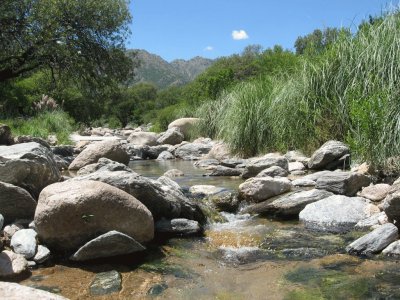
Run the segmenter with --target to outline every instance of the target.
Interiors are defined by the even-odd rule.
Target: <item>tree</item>
[[[125,80],[132,68],[132,62],[125,56],[123,43],[128,33],[128,25],[131,19],[128,8],[128,3],[124,0],[0,0],[0,82],[4,82],[22,75],[45,68],[50,70],[54,80],[57,75],[66,75],[91,83],[103,83],[114,79],[119,80]]]

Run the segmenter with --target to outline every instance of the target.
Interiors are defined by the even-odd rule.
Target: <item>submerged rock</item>
[[[14,234],[11,239],[11,248],[12,246],[14,252],[22,255],[27,259],[33,258],[35,256],[37,249],[37,243],[36,239],[37,233],[32,229],[21,229]]]
[[[338,172],[333,172],[327,173],[318,178],[316,182],[316,188],[326,190],[338,194],[349,196],[353,196],[363,187],[369,185],[371,181],[369,177],[365,175],[357,173],[337,171]]]
[[[314,152],[310,159],[307,166],[311,169],[334,169],[337,167],[342,167],[340,160],[343,156],[350,154],[350,150],[348,146],[341,142],[332,140],[327,142]]]
[[[247,180],[239,186],[239,196],[244,199],[251,202],[261,202],[266,200],[270,198],[284,193],[290,191],[292,186],[290,181],[286,178],[259,177],[261,178],[251,178]]]
[[[122,287],[122,281],[120,273],[114,270],[112,270],[112,271],[100,273],[96,274],[96,275],[93,281],[90,286],[90,294],[94,296],[98,296],[111,294],[120,291]]]
[[[0,294],[3,299],[15,300],[19,299],[40,300],[68,300],[68,299],[50,292],[22,285],[16,283],[4,282],[0,282]]]
[[[172,169],[167,171],[162,175],[169,178],[182,177],[184,176],[184,173],[181,171],[177,169]]]

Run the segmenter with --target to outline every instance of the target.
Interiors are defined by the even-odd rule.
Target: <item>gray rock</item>
[[[0,210],[4,217],[6,223],[9,223],[17,219],[24,218],[28,218],[33,219],[33,217],[37,203],[28,192],[24,189],[20,187],[10,184],[4,182],[0,182]]]
[[[316,182],[320,177],[331,173],[331,171],[323,170],[325,171],[320,171],[306,175],[301,179],[314,181]]]
[[[76,261],[83,261],[98,258],[117,256],[145,250],[146,248],[129,236],[120,232],[116,231],[110,231],[88,242],[84,245],[76,252],[70,257],[71,260]]]
[[[68,161],[61,157],[57,155],[54,155],[54,159],[56,163],[58,168],[60,171],[65,170],[67,170],[69,166],[70,163]]]
[[[400,240],[396,240],[387,246],[382,252],[384,255],[391,256],[400,256]]]
[[[233,213],[237,211],[239,207],[240,201],[239,201],[237,193],[226,191],[219,193],[215,195],[210,196],[209,199],[214,205],[218,211],[223,211]]]
[[[178,219],[174,219],[170,220],[162,219],[156,222],[155,227],[156,232],[161,233],[181,235],[189,235],[198,233],[202,230],[198,222],[193,220],[183,219],[185,218],[180,218]]]
[[[363,236],[350,244],[346,247],[346,251],[350,254],[363,255],[368,255],[380,252],[382,250],[398,238],[398,230],[396,226],[392,223],[388,223],[383,225],[371,232]]]
[[[167,151],[164,151],[162,152],[158,155],[157,160],[163,161],[164,160],[170,160],[175,159],[175,157],[171,152]]]
[[[239,176],[242,174],[242,170],[234,168],[230,168],[222,166],[217,166],[212,172],[207,174],[207,175],[212,176]]]
[[[20,224],[12,224],[4,227],[3,231],[5,235],[9,238],[10,238],[18,231],[25,228],[24,227],[24,226]]]
[[[238,158],[228,158],[230,159],[225,159],[220,162],[221,165],[227,167],[231,168],[235,168],[239,165],[241,165],[245,164],[247,160]]]
[[[176,145],[181,143],[184,139],[184,135],[176,128],[171,128],[166,131],[167,132],[162,133],[160,137],[157,139],[157,143],[159,144],[163,144]]]
[[[153,146],[157,145],[158,134],[157,134],[153,132],[134,132],[127,138],[128,142],[132,144],[144,146],[144,145],[149,146]]]
[[[0,146],[0,181],[12,184],[24,188],[36,198],[44,187],[60,180],[61,175],[58,169],[52,152],[47,148],[34,142],[7,146]]]
[[[332,140],[327,142],[314,152],[310,159],[307,166],[311,169],[321,169],[331,167],[328,169],[334,169],[339,166],[339,159],[346,155],[350,153],[348,146],[341,142]]]
[[[37,233],[32,229],[21,229],[14,234],[11,239],[11,248],[12,246],[14,252],[22,255],[27,259],[33,258],[35,256],[37,249],[37,243],[36,239]]]
[[[9,145],[13,144],[13,140],[10,127],[8,125],[4,124],[0,124],[0,145]]]
[[[162,175],[169,178],[182,177],[184,176],[184,173],[181,171],[177,169],[172,169],[167,171]]]
[[[314,187],[316,185],[316,181],[315,181],[308,179],[304,178],[300,178],[292,181],[292,185],[298,187]]]
[[[48,149],[50,149],[50,147],[49,143],[45,140],[41,138],[27,135],[21,135],[23,136],[18,136],[14,137],[13,142],[13,144],[30,143],[34,142],[39,144]]]
[[[51,254],[50,250],[46,247],[42,245],[38,245],[37,252],[33,259],[36,263],[40,264],[44,262],[49,258]]]
[[[349,172],[337,171],[322,175],[316,182],[316,188],[326,190],[332,192],[336,194],[340,194],[348,196],[353,196],[363,187],[369,185],[371,181],[369,177],[365,175],[357,173]]]
[[[278,166],[273,166],[263,170],[254,177],[264,177],[268,176],[273,177],[285,177],[289,175],[289,172],[285,169],[282,168]]]
[[[4,223],[4,218],[2,214],[0,214],[0,231],[3,227]]]
[[[190,187],[189,190],[190,193],[195,196],[209,196],[217,194],[225,190],[225,189],[221,187],[217,187],[212,185],[196,185]]]
[[[260,158],[250,160],[246,165],[246,166],[242,175],[243,178],[249,178],[254,177],[261,172],[261,171],[273,166],[278,166],[286,170],[288,170],[288,161],[285,157],[272,154],[268,154]]]
[[[117,271],[113,270],[112,271],[100,273],[96,274],[96,275],[93,281],[90,286],[90,294],[93,296],[98,296],[111,294],[120,291],[122,287],[122,281],[121,276]]]
[[[68,299],[50,292],[22,285],[16,283],[6,282],[0,282],[0,294],[2,297],[2,299],[13,300],[25,299],[28,300],[68,300]]]
[[[290,191],[292,186],[290,180],[283,178],[261,177],[259,178],[251,178],[247,180],[239,186],[239,195],[241,198],[251,202],[261,202],[266,200],[270,198],[284,193]]]
[[[74,155],[74,150],[73,146],[67,145],[60,145],[52,147],[51,146],[52,153],[61,157],[70,157]]]
[[[213,169],[217,167],[220,163],[218,160],[214,159],[201,159],[201,160],[194,162],[193,165],[198,168],[207,169]]]
[[[157,159],[162,152],[167,151],[172,153],[174,151],[174,147],[170,145],[165,145],[149,146],[145,145],[143,146],[134,146],[135,150],[135,152],[134,150],[135,156],[142,158],[140,159]],[[133,144],[128,144],[128,148],[129,147]]]
[[[195,127],[200,121],[200,119],[198,118],[181,118],[172,122],[168,125],[168,129],[175,128],[177,128],[184,136],[187,139],[190,135]]]
[[[100,158],[107,158],[114,161],[125,164],[129,164],[129,156],[123,144],[118,140],[108,140],[104,141],[98,142],[88,145],[72,162],[69,167],[70,170],[78,170],[83,167],[90,164],[97,163]]]
[[[378,184],[374,185],[371,185],[364,188],[362,190],[358,195],[360,196],[376,202],[383,200],[388,194],[391,189],[391,186],[387,184]]]
[[[300,171],[306,170],[305,169],[305,167],[303,163],[299,162],[295,161],[297,162],[289,162],[288,168],[289,172]]]
[[[213,146],[209,153],[208,153],[206,157],[209,158],[211,158],[219,160],[229,159],[231,155],[228,145],[222,142],[216,142]]]
[[[305,156],[302,152],[298,151],[289,151],[284,155],[288,160],[290,162],[300,162],[304,165],[308,165],[309,158]]]
[[[388,223],[388,219],[384,211],[379,213],[375,214],[366,219],[364,219],[360,221],[355,225],[355,229],[360,230],[369,230],[372,228]]]
[[[300,213],[299,216],[300,221],[304,224],[307,229],[319,231],[338,233],[346,232],[354,228],[354,227],[359,221],[367,218],[370,216],[368,211],[369,207],[364,198],[358,197],[350,197],[335,195],[307,205]]]
[[[207,154],[208,154],[212,147],[212,143],[187,143],[177,148],[174,153],[176,157],[180,158],[184,160],[196,160],[200,159]]]
[[[263,202],[250,206],[244,210],[244,213],[257,213],[267,215],[273,215],[284,218],[297,218],[300,212],[304,209],[306,205],[315,202],[333,195],[332,193],[326,191],[314,189],[313,190],[296,192],[288,195],[284,195],[277,199],[271,202],[267,201]]]
[[[4,251],[0,253],[0,278],[11,278],[21,274],[27,271],[28,265],[28,263],[24,256],[20,254],[17,254],[11,251],[5,250]],[[4,296],[4,294],[0,295]]]

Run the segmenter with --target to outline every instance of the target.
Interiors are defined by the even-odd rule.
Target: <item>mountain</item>
[[[213,63],[213,60],[197,56],[189,60],[178,59],[171,62],[168,62],[159,56],[140,49],[128,51],[128,54],[136,54],[136,59],[139,63],[139,67],[135,69],[135,77],[131,83],[133,84],[141,82],[149,82],[154,84],[161,89],[166,87],[183,85],[191,81]]]

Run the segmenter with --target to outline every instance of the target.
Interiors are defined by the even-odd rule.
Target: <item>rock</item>
[[[172,169],[167,171],[162,175],[169,178],[182,177],[184,176],[184,173],[181,171],[177,169]]]
[[[397,240],[388,245],[382,252],[384,255],[391,256],[399,256],[400,254],[400,240]]]
[[[175,127],[169,129],[165,132],[161,134],[161,135],[157,140],[157,144],[163,144],[176,145],[182,143],[184,139],[184,135],[176,128]]]
[[[28,265],[28,263],[24,256],[13,252],[12,251],[4,250],[4,251],[0,253],[0,278],[9,278],[14,277],[23,273],[27,271]],[[4,296],[4,294],[0,293],[0,295]],[[1,280],[0,283],[1,285]]]
[[[320,171],[313,173],[307,175],[300,179],[315,181],[313,182],[315,182],[321,177],[328,174],[331,174],[331,171],[324,170],[326,171]]]
[[[304,178],[300,178],[292,181],[292,185],[298,187],[314,187],[316,184],[316,182],[312,180]]]
[[[245,164],[247,160],[243,159],[235,158],[228,158],[230,159],[225,159],[220,162],[221,165],[227,167],[231,168],[235,168],[239,166],[239,165],[243,165]]]
[[[205,156],[211,150],[212,146],[212,144],[196,143],[188,143],[178,147],[174,152],[175,156],[184,160],[196,160],[201,158]]]
[[[158,145],[157,138],[158,140],[158,134],[157,134],[153,132],[134,132],[127,138],[128,142],[132,144],[144,146],[145,145],[149,146],[153,146]]]
[[[70,164],[68,161],[61,157],[57,155],[54,155],[54,159],[56,163],[57,167],[60,171],[65,170],[67,170]]]
[[[165,145],[149,146],[145,145],[140,146],[132,144],[128,144],[127,147],[130,154],[130,156],[134,156],[138,157],[142,159],[157,159],[160,154],[165,151],[171,152],[175,150],[174,146],[169,145]]]
[[[288,160],[290,162],[299,162],[303,164],[304,165],[308,165],[308,162],[310,158],[306,157],[302,152],[298,151],[289,151],[284,155]]]
[[[368,218],[364,219],[360,221],[355,225],[355,229],[360,230],[369,230],[374,227],[388,223],[388,219],[384,211],[379,213],[374,214]]]
[[[155,227],[156,232],[161,233],[167,234],[182,235],[190,235],[198,233],[202,230],[198,222],[193,220],[183,219],[185,218],[180,218],[178,219],[174,219],[170,220],[162,219],[156,222]]]
[[[200,119],[196,118],[181,118],[172,122],[168,125],[168,129],[175,128],[177,128],[184,136],[186,140],[190,135],[195,127],[200,121]]]
[[[0,294],[2,297],[2,299],[13,300],[25,299],[28,300],[68,300],[68,299],[50,292],[18,284],[19,283],[4,282],[0,282]]]
[[[229,159],[231,155],[228,147],[225,143],[221,142],[218,142],[214,144],[210,151],[206,156],[206,158],[211,159],[215,159],[219,161],[227,159]]]
[[[47,148],[37,143],[33,142],[31,143],[26,143],[9,146],[0,146],[0,181],[12,184],[24,188],[35,198],[39,195],[40,191],[46,186],[60,180],[61,175],[58,169],[52,152]]]
[[[0,214],[0,231],[3,227],[4,223],[4,219],[3,215]]]
[[[278,166],[285,170],[288,170],[288,161],[285,157],[272,154],[268,154],[260,158],[254,159],[247,163],[247,164],[242,175],[243,178],[250,178],[255,176],[261,172],[261,171],[273,166]]]
[[[13,144],[13,140],[10,127],[8,125],[4,124],[0,124],[0,145],[9,145]]]
[[[38,245],[37,252],[33,259],[36,263],[40,264],[44,262],[49,258],[51,254],[50,250],[46,247],[42,245]]]
[[[301,171],[305,170],[305,167],[303,163],[299,162],[289,162],[288,167],[289,172]]]
[[[30,143],[34,142],[39,144],[48,149],[50,149],[50,146],[48,142],[43,139],[38,137],[26,136],[18,136],[14,138],[13,144]]]
[[[300,221],[304,224],[307,229],[326,232],[341,233],[346,232],[354,228],[354,227],[359,221],[369,217],[369,206],[363,197],[348,197],[339,195],[335,195],[307,205],[300,213],[299,216]]]
[[[6,236],[10,238],[18,231],[22,229],[24,229],[23,225],[19,224],[12,224],[4,227],[3,231]]]
[[[394,184],[387,196],[384,200],[383,205],[383,209],[390,220],[393,220],[400,221],[400,190],[397,184]]]
[[[131,237],[127,235],[117,231],[110,231],[102,235],[101,235],[94,239],[89,241],[70,257],[71,260],[76,261],[83,261],[98,258],[117,256],[145,250],[146,248],[136,241]]]
[[[214,159],[202,159],[193,163],[193,164],[195,167],[209,170],[210,169],[212,170],[216,168],[220,163],[218,160]]]
[[[394,224],[388,223],[383,225],[371,232],[363,236],[350,244],[346,247],[346,251],[350,254],[361,255],[368,255],[380,252],[382,250],[398,238],[398,229]]]
[[[218,211],[223,211],[233,213],[237,211],[239,207],[240,201],[239,201],[237,193],[229,192],[230,191],[226,191],[210,196],[209,199],[214,205]]]
[[[275,200],[271,202],[267,201],[263,202],[247,207],[242,213],[256,213],[266,215],[274,215],[278,217],[287,218],[297,218],[300,212],[309,204],[315,202],[333,195],[332,193],[323,190],[311,189],[313,190],[296,192],[288,195],[284,195]]]
[[[341,142],[332,140],[327,142],[314,152],[310,159],[307,166],[311,169],[316,169],[316,170],[325,168],[326,169],[334,169],[338,167],[343,167],[339,165],[339,159],[346,155],[350,154],[350,150],[347,145]]]
[[[11,246],[16,254],[20,254],[22,255],[27,259],[33,258],[35,256],[37,249],[37,243],[36,239],[37,233],[32,229],[21,229],[14,234],[11,239]]]
[[[154,285],[147,291],[147,295],[152,296],[158,296],[162,294],[168,287],[168,285],[164,282],[162,283],[156,284]]]
[[[122,144],[117,140],[107,140],[105,141],[97,142],[89,145],[76,157],[69,167],[70,170],[77,170],[87,165],[98,162],[99,158],[107,158],[111,160],[125,164],[129,164],[129,156],[126,151]]]
[[[24,189],[14,185],[3,182],[0,182],[0,210],[4,217],[6,223],[9,223],[17,219],[26,218],[34,219],[33,217],[37,203],[28,192]]]
[[[73,146],[67,145],[60,145],[52,147],[51,146],[52,153],[61,157],[70,157],[74,155],[74,150]]]
[[[56,135],[48,135],[47,140],[47,142],[50,144],[48,145],[55,146],[58,142],[58,140]]]
[[[239,196],[244,199],[251,202],[261,202],[266,200],[270,198],[284,193],[290,191],[292,186],[290,182],[287,178],[260,177],[261,178],[251,178],[247,180],[239,186]]]
[[[387,195],[391,189],[391,186],[387,184],[378,184],[374,185],[371,185],[363,188],[361,192],[358,193],[359,196],[366,198],[372,201],[378,202],[384,199]]]
[[[96,275],[93,281],[90,286],[90,294],[94,296],[97,296],[106,295],[120,291],[122,287],[122,281],[121,276],[117,271],[113,270],[112,271],[100,273],[96,274]]]
[[[217,194],[225,190],[224,188],[218,187],[211,185],[196,185],[191,187],[190,186],[189,191],[190,193],[195,196],[209,196]]]
[[[352,196],[356,195],[357,191],[363,187],[369,185],[371,181],[370,178],[365,175],[349,172],[338,171],[325,174],[318,178],[316,182],[316,188],[326,190],[332,192],[336,194],[340,194],[348,196]]]
[[[175,156],[170,152],[168,151],[164,151],[162,152],[158,155],[157,160],[162,160],[160,161],[166,160],[170,160],[175,159]]]
[[[206,175],[211,176],[239,176],[242,174],[242,170],[233,168],[230,168],[218,165],[212,172]]]
[[[75,181],[70,180],[65,182],[53,184],[45,188],[40,195],[34,219],[39,237],[48,246],[61,250],[75,250],[86,242],[102,233],[112,230],[116,230],[128,235],[140,242],[145,242],[153,239],[154,225],[152,215],[148,209],[134,197],[119,189],[102,182],[85,180]]]
[[[282,168],[278,166],[273,166],[263,170],[254,177],[264,177],[268,176],[273,177],[285,177],[289,175],[289,172],[285,169]]]

